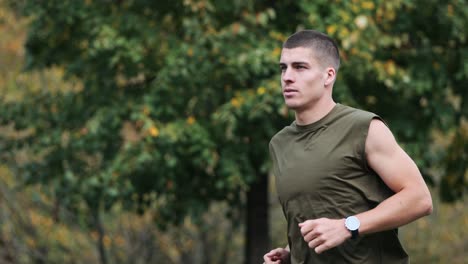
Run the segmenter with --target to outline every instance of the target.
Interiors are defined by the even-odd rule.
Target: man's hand
[[[265,262],[263,263],[266,264],[288,264],[290,263],[289,258],[290,252],[284,248],[276,248],[265,254],[263,258]]]
[[[309,247],[316,250],[314,251],[319,254],[327,250],[335,247],[343,243],[347,238],[351,237],[351,233],[345,226],[345,219],[335,219],[322,218],[318,219],[308,220],[298,224],[300,228],[301,233]]]

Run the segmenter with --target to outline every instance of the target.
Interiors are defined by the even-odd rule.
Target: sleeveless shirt
[[[287,233],[291,259],[291,264],[351,263],[384,264],[409,263],[409,258],[399,242],[397,229],[360,236],[356,239],[347,239],[343,244],[319,254],[309,248],[301,235],[298,223],[311,219],[323,218],[340,219],[372,209],[384,200],[393,194],[377,174],[366,164],[365,143],[370,123],[373,118],[381,118],[372,113],[342,105],[338,103],[325,117],[309,125],[301,126],[294,122],[277,133],[270,141],[270,152],[273,162],[273,171],[275,175],[278,197],[287,221]]]

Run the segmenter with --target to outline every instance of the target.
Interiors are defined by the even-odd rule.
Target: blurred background
[[[376,112],[384,118],[402,146],[415,160],[431,190],[434,201],[434,213],[400,229],[401,239],[413,263],[468,263],[468,212],[465,204],[468,185],[468,3],[464,0],[315,0],[258,0],[76,0],[0,0],[0,263],[201,263],[262,263],[262,257],[270,248],[287,245],[285,220],[276,197],[267,144],[275,133],[292,121],[292,114],[284,107],[280,89],[278,61],[284,39],[299,29],[318,29],[336,39],[341,51],[342,64],[334,90],[336,102]]]

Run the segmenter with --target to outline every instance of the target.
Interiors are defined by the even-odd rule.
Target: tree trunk
[[[106,264],[108,263],[107,258],[107,256],[103,240],[104,240],[105,233],[104,228],[101,221],[100,214],[99,210],[98,210],[94,212],[95,224],[98,234],[98,238],[97,245],[101,264]]]
[[[252,184],[247,196],[247,214],[246,233],[245,264],[254,264],[263,263],[263,255],[270,250],[268,211],[269,207],[268,198],[268,175],[259,173],[259,178],[256,182]]]

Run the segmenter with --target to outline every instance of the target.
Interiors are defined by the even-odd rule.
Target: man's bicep
[[[383,122],[377,119],[373,119],[370,125],[367,139],[366,140],[366,154],[368,165],[379,175],[389,188],[395,192],[399,191],[407,186],[420,181],[421,176],[417,167],[413,161],[398,144],[390,130]]]

